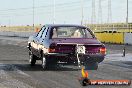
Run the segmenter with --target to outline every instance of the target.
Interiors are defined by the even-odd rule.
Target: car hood
[[[82,38],[62,38],[64,39],[60,38],[54,38],[56,39],[52,39],[52,43],[61,44],[87,44],[85,45],[90,44],[101,44],[101,42],[94,38],[91,39],[85,38],[86,39]]]

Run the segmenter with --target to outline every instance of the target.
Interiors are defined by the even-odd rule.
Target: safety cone
[[[89,74],[88,76],[88,71],[84,71],[84,67],[82,67],[81,72],[82,76],[79,80],[79,81],[82,86],[86,86],[91,84],[89,77],[88,79]]]

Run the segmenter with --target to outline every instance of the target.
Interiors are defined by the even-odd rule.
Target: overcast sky
[[[0,0],[0,25],[31,25],[33,22],[33,8],[32,10],[33,4],[33,0]],[[81,0],[55,0],[55,18],[56,23],[64,23],[71,24],[69,23],[76,24],[80,24],[81,18]],[[35,7],[34,14],[35,12],[34,20],[36,25],[39,24],[49,24],[53,23],[53,0],[34,0],[35,2]],[[111,1],[112,7],[111,5],[112,11],[112,22],[126,22],[127,0],[111,0]],[[84,2],[84,6],[83,4],[84,10],[84,23],[91,23],[92,7],[92,0],[83,0]],[[108,13],[108,0],[102,0],[102,23],[107,23]],[[129,0],[129,22],[132,22],[132,0]],[[95,9],[96,13],[96,23],[98,20],[98,1],[100,0],[94,0],[96,1],[96,5]]]

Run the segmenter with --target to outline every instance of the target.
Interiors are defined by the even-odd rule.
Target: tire
[[[47,57],[43,55],[42,58],[42,65],[41,63],[43,70],[44,68],[44,70],[48,68],[48,62]]]
[[[84,65],[86,70],[97,70],[98,68],[98,62],[85,62],[85,64]]]
[[[30,51],[29,54],[29,62],[31,66],[34,66],[36,62],[36,59],[34,54]]]
[[[53,59],[47,56],[43,55],[41,61],[42,59],[42,68],[45,70],[55,69],[58,65],[57,64],[57,60],[55,59]]]

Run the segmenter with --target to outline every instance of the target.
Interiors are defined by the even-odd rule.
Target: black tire
[[[86,86],[91,84],[90,79],[86,78],[84,78],[84,79],[80,81],[82,86]]]
[[[84,63],[85,69],[88,70],[97,70],[98,68],[98,62],[94,62],[88,61]]]
[[[43,54],[41,61],[42,59],[42,68],[45,70],[55,69],[58,65],[57,64],[57,60],[44,55]]]
[[[36,58],[34,54],[30,51],[29,54],[29,62],[31,66],[34,66],[36,62]]]

